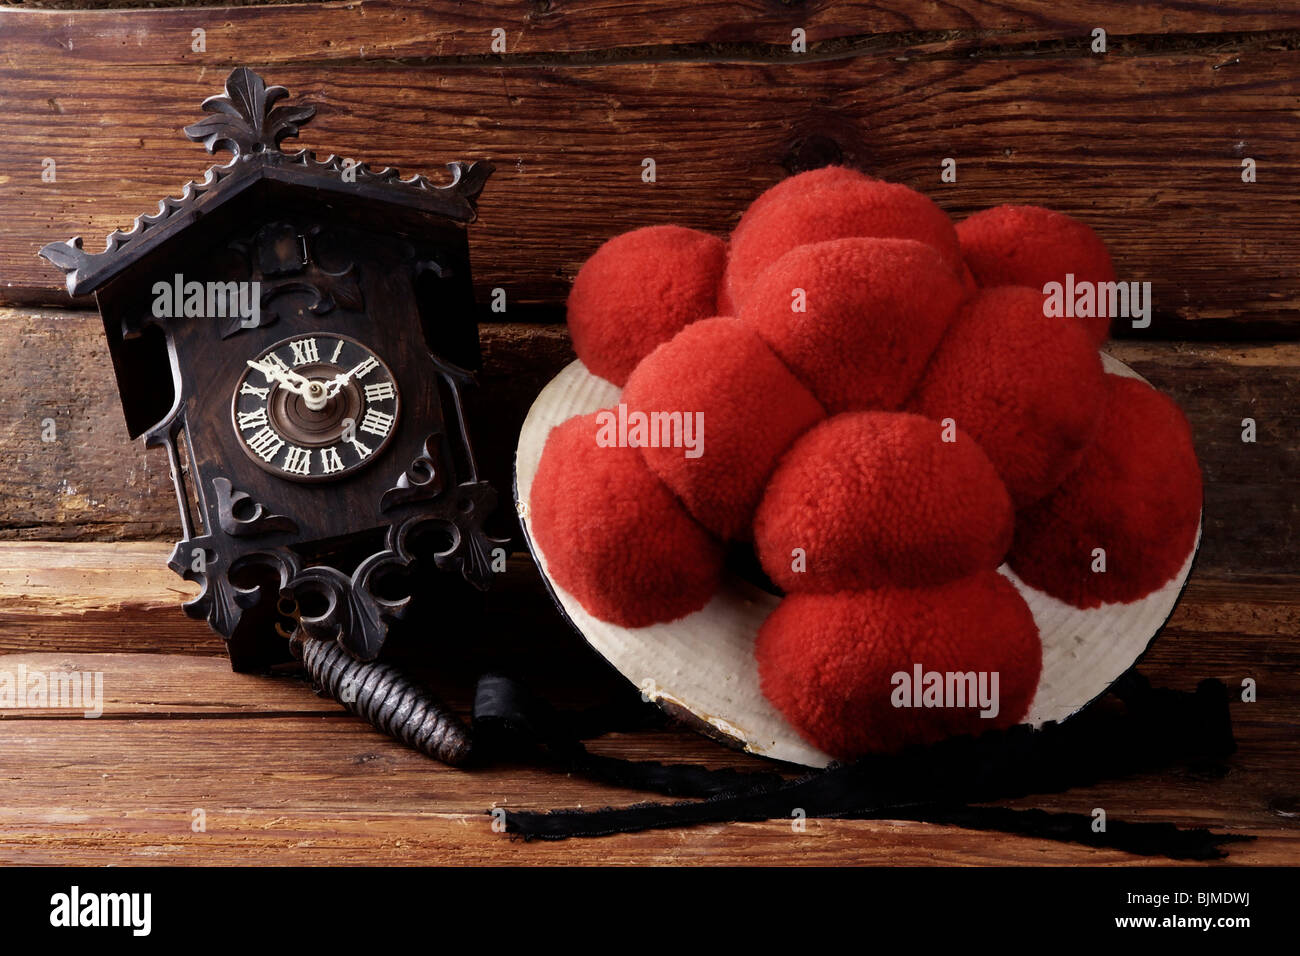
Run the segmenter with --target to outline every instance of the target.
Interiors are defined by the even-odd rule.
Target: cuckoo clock
[[[202,590],[184,609],[224,635],[235,670],[262,670],[288,659],[291,632],[340,643],[357,661],[375,660],[391,630],[441,588],[485,587],[505,550],[483,527],[496,502],[494,489],[478,476],[462,394],[480,360],[466,232],[491,165],[453,162],[446,184],[280,147],[316,112],[312,106],[282,104],[288,93],[243,67],[230,73],[223,93],[202,103],[206,116],[183,131],[192,140],[233,155],[125,231],[112,232],[102,253],[85,252],[80,238],[46,246],[41,254],[65,272],[69,293],[96,295],[130,434],[166,450],[184,532],[168,564]]]

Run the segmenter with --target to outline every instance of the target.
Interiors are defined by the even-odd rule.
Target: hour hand
[[[264,363],[249,359],[246,364],[255,370],[262,372],[268,382],[274,381],[295,394],[304,395],[309,382],[306,378],[288,369],[269,362]]]

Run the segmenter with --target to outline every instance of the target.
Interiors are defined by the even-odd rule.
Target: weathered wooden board
[[[1150,858],[904,821],[860,822],[809,820],[801,834],[782,821],[702,826],[686,831],[640,833],[579,842],[516,841],[490,831],[488,816],[481,812],[443,813],[428,809],[398,815],[375,807],[372,785],[344,791],[368,810],[325,810],[293,806],[245,810],[227,790],[209,791],[208,804],[228,797],[237,802],[210,815],[207,833],[190,832],[191,808],[176,806],[145,810],[132,806],[109,812],[99,803],[71,808],[0,809],[0,863],[28,865],[160,865],[331,866],[357,865],[522,866],[927,866],[936,865],[991,866],[1036,865],[1151,866]],[[1297,841],[1288,832],[1262,831],[1258,840],[1233,854],[1230,864],[1295,865]],[[333,784],[317,776],[303,788]]]
[[[113,702],[100,719],[49,715],[0,717],[0,862],[5,863],[397,863],[803,862],[816,863],[1137,863],[1140,857],[910,823],[809,821],[803,834],[782,821],[554,844],[521,844],[492,833],[486,811],[493,806],[534,809],[635,803],[646,796],[518,766],[466,773],[443,767],[386,739],[290,683],[230,675],[220,661],[161,655],[64,655],[2,656],[0,666],[100,671]],[[1260,839],[1233,847],[1232,862],[1295,863],[1300,857],[1300,829],[1293,814],[1300,774],[1288,757],[1297,698],[1262,693],[1259,704],[1235,706],[1241,747],[1226,775],[1213,780],[1182,769],[1015,801],[1014,805],[1086,813],[1101,805],[1114,818],[1209,825]],[[759,759],[727,751],[687,731],[613,735],[593,744],[595,751],[636,759],[672,759],[751,769],[765,766]],[[204,810],[206,832],[192,830],[195,809]],[[1295,660],[1278,660],[1273,667],[1295,673]],[[1194,676],[1183,666],[1179,685]],[[1153,670],[1174,674],[1168,663]]]
[[[1002,202],[1042,203],[1077,215],[1096,226],[1110,244],[1125,278],[1153,282],[1156,319],[1142,337],[1298,334],[1300,243],[1292,229],[1300,204],[1291,183],[1300,130],[1292,120],[1300,55],[1289,40],[1246,33],[1198,45],[1154,43],[1131,54],[1090,55],[1085,49],[1021,49],[971,56],[959,51],[870,45],[834,59],[739,62],[727,59],[585,62],[358,60],[351,54],[335,55],[326,27],[304,46],[269,41],[255,18],[306,14],[292,6],[243,9],[217,63],[196,55],[176,64],[159,52],[180,39],[153,32],[146,16],[115,43],[125,51],[110,64],[34,40],[21,15],[10,15],[16,46],[0,46],[0,292],[10,303],[65,303],[59,274],[34,255],[44,243],[80,233],[90,248],[202,172],[211,160],[177,131],[196,117],[198,101],[218,90],[231,61],[253,61],[268,77],[319,104],[319,118],[304,130],[301,145],[428,173],[446,159],[492,158],[500,168],[485,192],[473,240],[479,292],[504,287],[516,319],[538,304],[555,309],[581,262],[608,236],[639,225],[673,221],[725,234],[754,195],[792,170],[840,160],[925,190],[956,217]],[[939,166],[946,156],[958,160],[958,182],[942,185]],[[1258,182],[1242,183],[1242,159],[1258,162]],[[643,159],[655,159],[657,182],[642,182]],[[55,162],[56,182],[40,179],[45,159]],[[299,62],[293,51],[308,47],[311,62]]]
[[[164,565],[172,544],[164,541],[90,542],[30,542],[0,541],[0,653],[46,652],[89,653],[131,650],[144,653],[221,654],[223,645],[205,624],[184,618],[177,605],[192,594],[194,586],[175,577]],[[1259,651],[1263,656],[1270,640],[1300,635],[1300,609],[1293,600],[1300,583],[1295,574],[1253,581],[1231,576],[1215,576],[1198,566],[1164,633],[1172,640],[1212,643],[1226,633],[1262,640]],[[506,574],[495,583],[489,612],[498,623],[497,636],[508,654],[526,647],[537,638],[554,650],[554,635],[570,633],[543,590],[536,569],[526,554],[511,559]]]
[[[0,653],[0,672],[12,674],[65,674],[98,675],[100,690],[94,690],[91,702],[100,715],[86,718],[86,699],[65,707],[43,706],[7,707],[0,711],[0,719],[94,719],[108,721],[130,717],[172,718],[200,716],[231,719],[252,715],[271,716],[317,714],[334,717],[343,713],[338,703],[312,693],[299,681],[269,679],[233,673],[220,659],[184,654],[157,655],[133,652],[89,654],[71,653],[65,648],[58,652],[8,654]]]
[[[190,620],[179,611],[179,604],[193,597],[197,589],[165,566],[172,547],[164,542],[123,541],[87,546],[44,542],[6,542],[0,551],[0,653],[45,650],[53,652],[121,651],[219,654],[224,652],[223,641],[202,622]]]
[[[1070,39],[1082,50],[1096,27],[1107,29],[1112,50],[1151,44],[1151,34],[1213,34],[1300,29],[1300,5],[1288,1],[1265,8],[1207,0],[1185,0],[1174,9],[1154,3],[1120,7],[1106,0],[1089,0],[1053,6],[1026,0],[972,0],[919,4],[905,0],[816,0],[796,3],[773,0],[703,0],[685,5],[669,0],[546,2],[427,0],[418,4],[373,0],[317,3],[285,2],[212,7],[201,0],[164,0],[147,5],[141,0],[27,0],[22,11],[0,11],[0,28],[11,31],[13,58],[56,52],[98,62],[194,62],[192,30],[205,28],[205,63],[233,63],[234,51],[256,62],[312,58],[323,50],[335,58],[374,59],[446,57],[510,57],[581,53],[736,54],[744,44],[756,47],[750,55],[789,53],[794,29],[804,29],[810,53],[839,52],[849,45],[830,41],[903,45],[927,42],[951,47],[979,41],[986,46],[1053,38]],[[493,29],[504,30],[505,52],[492,49]],[[140,39],[145,34],[172,40],[144,49]],[[288,45],[286,37],[317,41]]]
[[[10,456],[0,472],[0,539],[78,539],[153,538],[179,532],[174,499],[163,456],[128,443],[98,318],[94,314],[41,310],[0,310],[0,353],[9,356],[13,373],[0,382],[0,444]],[[1110,351],[1173,397],[1191,420],[1206,481],[1205,533],[1197,568],[1203,572],[1252,576],[1290,573],[1300,566],[1300,442],[1291,419],[1300,402],[1300,344],[1230,345],[1113,342]],[[484,354],[476,432],[482,458],[499,490],[509,490],[515,440],[526,409],[546,381],[573,357],[564,329],[553,326],[490,324],[482,327]],[[1256,418],[1257,442],[1242,443],[1242,418]],[[54,419],[56,442],[42,441],[45,419]]]

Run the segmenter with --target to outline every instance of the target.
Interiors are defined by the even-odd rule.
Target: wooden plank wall
[[[925,5],[926,15],[909,21],[869,4],[780,5],[708,4],[683,17],[668,3],[564,5],[539,15],[531,4],[480,4],[468,20],[459,4],[364,3],[69,13],[33,11],[0,13],[0,99],[6,147],[0,157],[0,289],[8,303],[64,304],[57,275],[34,254],[45,242],[79,233],[94,240],[155,206],[210,164],[205,153],[178,133],[234,64],[249,64],[321,106],[301,145],[427,173],[449,158],[492,158],[500,169],[484,196],[474,252],[480,288],[502,287],[516,306],[559,303],[579,263],[607,236],[637,225],[671,220],[724,234],[756,192],[794,170],[839,159],[924,190],[958,217],[999,202],[1050,202],[1101,227],[1128,277],[1154,282],[1157,334],[1183,338],[1243,330],[1295,338],[1300,244],[1286,227],[1300,209],[1294,183],[1297,13],[1273,17],[1197,2],[1178,15],[1149,6],[1103,13],[1098,4],[1058,26],[998,4]],[[1110,23],[1109,53],[1089,52],[1088,30]],[[789,53],[791,29],[808,30],[809,54]],[[506,31],[509,54],[489,53],[493,25]],[[940,163],[958,160],[957,183],[940,184]],[[1256,159],[1257,182],[1241,183],[1241,159]],[[207,29],[205,55],[191,52],[192,29]],[[658,182],[642,183],[641,162],[656,159]],[[46,158],[56,162],[56,183],[39,178]],[[655,20],[672,26],[656,43]]]
[[[1267,685],[1257,710],[1238,709],[1244,751],[1221,789],[1175,774],[1053,798],[1037,805],[1087,811],[1101,799],[1119,815],[1218,824],[1262,837],[1235,858],[1295,862],[1300,779],[1293,746],[1300,720],[1297,401],[1300,397],[1300,123],[1300,4],[1111,3],[711,0],[400,2],[394,0],[206,6],[53,0],[0,8],[0,355],[0,651],[8,665],[51,661],[105,671],[115,687],[110,720],[95,724],[51,713],[3,714],[26,732],[0,735],[0,861],[312,861],[741,860],[759,846],[775,860],[1132,862],[1130,857],[911,823],[815,823],[796,841],[783,823],[709,828],[691,840],[645,835],[590,846],[506,851],[476,816],[494,800],[539,807],[636,798],[525,772],[465,779],[388,744],[294,687],[225,674],[218,640],[174,609],[190,587],[160,568],[177,523],[164,461],[127,442],[93,303],[68,299],[60,275],[35,254],[46,242],[82,234],[89,249],[204,171],[213,160],[179,133],[233,65],[249,65],[319,108],[300,145],[426,174],[452,159],[490,159],[497,165],[471,236],[478,290],[506,289],[506,313],[483,313],[485,452],[494,480],[507,488],[514,434],[533,395],[572,355],[562,321],[564,295],[579,265],[608,236],[639,225],[672,221],[726,235],[751,197],[790,172],[839,161],[921,189],[957,218],[1005,201],[1048,204],[1092,223],[1112,247],[1123,278],[1153,282],[1156,319],[1148,330],[1121,330],[1109,349],[1179,401],[1190,416],[1207,481],[1205,539],[1189,592],[1149,661],[1156,677],[1183,687],[1206,675]],[[528,562],[518,560],[495,619],[504,646],[569,686],[601,687],[610,679],[549,609]],[[747,764],[686,732],[611,741],[610,752]],[[223,834],[195,837],[186,823],[191,806],[221,807]],[[263,743],[258,758],[216,717],[236,718]],[[54,748],[80,769],[50,785]],[[957,159],[957,182],[940,183],[940,162]],[[1257,420],[1258,441],[1240,441],[1245,417]],[[1107,30],[1107,53],[1090,49],[1095,27]],[[643,158],[656,159],[657,182],[642,182]],[[806,31],[807,52],[791,51],[793,30]],[[506,52],[491,49],[493,29],[505,30]],[[1256,182],[1242,182],[1245,158],[1255,160]],[[311,800],[297,782],[326,780]]]

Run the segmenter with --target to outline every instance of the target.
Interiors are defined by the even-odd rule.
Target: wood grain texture
[[[647,797],[521,766],[454,772],[384,738],[293,678],[232,674],[220,639],[177,607],[194,589],[164,568],[179,523],[163,457],[127,442],[97,315],[66,308],[61,276],[34,254],[46,242],[81,234],[91,250],[213,161],[178,133],[234,65],[249,64],[320,108],[299,145],[434,175],[445,160],[488,158],[498,163],[471,234],[479,300],[504,287],[509,312],[483,315],[484,370],[474,420],[490,480],[507,490],[517,429],[536,391],[573,356],[566,332],[556,322],[575,271],[604,238],[639,225],[673,221],[725,235],[755,194],[795,170],[841,161],[924,190],[957,219],[1002,201],[1051,205],[1092,223],[1112,247],[1122,277],[1154,283],[1155,324],[1108,349],[1178,401],[1190,418],[1206,478],[1205,537],[1187,591],[1140,667],[1156,684],[1190,690],[1200,678],[1258,682],[1259,702],[1232,704],[1239,749],[1226,768],[1182,767],[1006,804],[1207,826],[1259,838],[1230,848],[1229,863],[1300,864],[1300,605],[1300,451],[1293,420],[1300,393],[1300,343],[1224,340],[1300,338],[1296,97],[1300,87],[1300,3],[1044,4],[1023,0],[784,2],[777,0],[565,0],[402,3],[386,0],[209,7],[138,0],[36,0],[0,16],[0,306],[0,351],[8,359],[0,399],[0,669],[102,673],[104,716],[87,720],[73,709],[0,710],[0,864],[894,864],[1147,863],[1143,857],[910,822],[809,821],[801,834],[781,820],[528,845],[491,832],[486,809],[622,805]],[[563,707],[605,700],[625,685],[559,617],[527,555],[514,557],[484,610],[490,641],[397,649],[462,713],[475,677],[486,669],[513,670]],[[681,729],[603,737],[592,748],[608,755],[754,769],[768,765]],[[1109,31],[1107,55],[1088,51],[1093,26]],[[958,182],[939,183],[941,158],[958,159]],[[793,28],[807,29],[808,54],[789,51]],[[1258,161],[1258,183],[1240,182],[1244,157]],[[490,51],[491,28],[507,30],[507,53]],[[1258,442],[1240,442],[1243,417],[1257,420]],[[658,183],[640,181],[645,156],[657,160]],[[205,28],[207,52],[190,50],[191,30]],[[40,181],[44,158],[56,160],[57,182]],[[207,812],[207,832],[192,831],[194,809]],[[56,441],[41,441],[44,419],[55,421]]]
[[[10,357],[13,374],[0,382],[0,446],[9,450],[8,466],[0,471],[0,540],[155,538],[180,532],[164,456],[128,443],[98,318],[93,313],[0,309],[0,349]],[[1177,401],[1190,419],[1206,481],[1205,532],[1197,568],[1206,573],[1252,577],[1293,573],[1300,564],[1300,442],[1291,419],[1300,402],[1300,344],[1262,345],[1141,343],[1118,341],[1109,350]],[[484,367],[475,399],[475,441],[492,482],[504,493],[511,487],[514,445],[524,415],[541,387],[573,357],[566,333],[562,327],[497,323],[483,326]],[[1256,418],[1257,442],[1241,442],[1242,418]],[[56,421],[57,442],[42,441],[42,424],[48,417]]]
[[[0,673],[60,673],[102,675],[102,695],[98,700],[100,717],[84,718],[85,706],[30,706],[11,707],[0,710],[4,720],[78,718],[110,721],[130,717],[170,718],[204,716],[230,719],[248,715],[321,714],[334,717],[341,712],[338,703],[312,693],[299,681],[267,679],[234,673],[222,661],[209,657],[174,654],[163,656],[133,652],[90,654],[69,653],[66,649],[52,653],[0,654]]]
[[[1292,227],[1300,208],[1292,183],[1299,130],[1291,117],[1300,55],[1289,43],[1232,38],[1204,47],[1159,46],[1125,55],[1091,56],[1069,49],[984,57],[918,48],[869,48],[822,60],[561,63],[380,61],[359,63],[322,46],[332,33],[311,34],[308,43],[244,50],[260,33],[246,28],[220,48],[230,61],[248,61],[321,108],[301,145],[429,174],[446,160],[491,158],[500,168],[486,189],[472,240],[479,297],[500,286],[514,309],[562,303],[576,269],[605,238],[636,226],[673,221],[725,235],[753,196],[791,171],[839,160],[921,189],[957,218],[999,203],[1038,203],[1061,209],[1093,224],[1110,244],[1124,278],[1153,282],[1156,315],[1144,338],[1298,334],[1300,247]],[[44,243],[79,234],[93,250],[109,231],[148,211],[206,168],[210,159],[176,131],[196,118],[198,101],[219,90],[228,62],[101,62],[77,58],[75,44],[15,57],[0,68],[0,180],[0,292],[8,302],[66,304],[59,273],[34,255]],[[143,20],[126,45],[149,60],[170,43]],[[940,184],[940,162],[947,156],[958,160],[958,182]],[[1258,183],[1241,183],[1241,160],[1258,162]],[[241,16],[271,16],[296,7],[242,8]],[[655,158],[658,182],[643,183],[641,162]],[[57,182],[39,179],[45,158],[56,161]],[[311,63],[298,62],[286,52],[312,47]]]
[[[7,713],[0,717],[0,863],[458,863],[463,864],[592,863],[1047,863],[1134,864],[1143,860],[1125,854],[913,823],[808,821],[806,833],[796,833],[786,821],[718,826],[554,844],[523,844],[492,833],[486,811],[493,806],[534,809],[633,803],[646,796],[520,766],[464,773],[433,763],[317,701],[296,682],[235,676],[219,661],[174,656],[65,654],[0,656],[0,668],[56,666],[102,673],[111,705],[100,719]],[[1241,747],[1225,775],[1211,777],[1181,769],[1016,801],[1012,805],[1085,813],[1100,805],[1114,818],[1209,825],[1258,839],[1234,846],[1230,863],[1295,863],[1300,857],[1300,830],[1292,814],[1300,773],[1286,762],[1297,697],[1261,696],[1261,703],[1234,707]],[[752,769],[765,765],[757,758],[730,752],[683,730],[608,736],[592,746],[599,752],[635,759],[670,759]],[[1149,671],[1185,683],[1191,678],[1185,665],[1152,659]],[[206,813],[206,833],[190,829],[195,808]]]
[[[795,4],[778,0],[701,0],[685,5],[668,0],[632,0],[615,4],[593,0],[522,3],[511,0],[481,0],[473,4],[444,0],[415,4],[381,0],[217,6],[190,0],[29,0],[22,10],[0,10],[0,30],[12,33],[11,58],[55,51],[88,61],[181,63],[195,60],[190,41],[195,26],[208,30],[206,62],[236,64],[234,50],[255,63],[312,58],[322,51],[335,58],[375,59],[490,55],[493,28],[506,31],[506,56],[622,52],[710,46],[726,52],[744,44],[789,51],[792,29],[803,28],[810,44],[883,35],[890,42],[1026,41],[1049,37],[1085,39],[1095,27],[1104,27],[1117,41],[1154,34],[1193,34],[1300,29],[1300,6],[1291,1],[1262,7],[1203,0],[1185,0],[1177,5],[1145,4],[1121,8],[1105,0],[1087,0],[1055,7],[1027,0],[972,0],[919,4],[905,0],[814,0]],[[319,44],[285,44],[284,37],[320,38]],[[139,43],[142,35],[175,42]]]
[[[579,844],[513,841],[489,830],[488,817],[481,812],[444,814],[429,810],[403,815],[291,808],[249,811],[237,806],[214,813],[207,833],[189,832],[190,807],[147,812],[133,808],[111,813],[44,809],[37,813],[0,810],[0,862],[30,865],[219,865],[296,866],[360,864],[372,865],[515,866],[713,865],[717,866],[994,865],[1033,864],[1142,865],[1144,860],[1118,853],[1061,847],[1043,840],[973,838],[967,831],[907,822],[852,823],[827,820],[808,821],[805,833],[795,835],[784,822],[742,823],[696,827],[687,834],[634,833]],[[1291,862],[1288,840],[1252,845],[1252,862]],[[356,787],[352,795],[369,804],[369,790]]]
[[[179,611],[179,604],[197,594],[197,587],[179,578],[166,565],[172,547],[164,541],[122,541],[89,548],[55,542],[7,542],[0,549],[0,652],[28,650],[69,651],[122,651],[223,654],[224,644],[203,622],[190,620]]]

